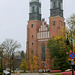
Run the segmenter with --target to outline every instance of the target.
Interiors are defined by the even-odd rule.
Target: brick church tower
[[[61,34],[60,31],[63,27],[65,27],[64,23],[63,12],[63,1],[61,0],[50,0],[50,4],[51,6],[50,11],[49,26],[45,21],[45,19],[42,19],[41,21],[41,2],[40,4],[39,0],[31,0],[30,3],[29,7],[30,7],[29,11],[30,9],[29,15],[29,19],[27,27],[27,43],[26,56],[26,60],[29,60],[29,55],[32,54],[38,57],[39,58],[38,63],[38,69],[41,69],[42,68],[42,64],[45,63],[47,64],[46,69],[51,69],[52,64],[51,63],[50,56],[49,52],[47,48],[47,43],[49,39],[55,36],[57,36]]]
[[[52,38],[53,37],[61,34],[61,29],[66,27],[65,26],[63,15],[63,0],[50,0],[50,8],[51,6],[50,11],[49,25],[49,28],[50,32],[49,30],[50,38]]]

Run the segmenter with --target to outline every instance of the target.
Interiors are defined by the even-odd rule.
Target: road
[[[56,74],[48,73],[25,73],[21,74],[17,73],[18,74],[10,74],[13,75],[54,75]]]
[[[20,74],[23,75],[52,75],[54,74],[44,73],[29,73],[25,74]]]

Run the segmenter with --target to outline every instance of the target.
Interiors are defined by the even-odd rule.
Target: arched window
[[[45,44],[43,42],[42,47],[42,60],[45,61]]]
[[[31,28],[33,28],[33,24],[31,24]]]
[[[37,13],[39,13],[39,8],[37,6]]]
[[[54,8],[56,8],[56,2],[54,2]]]
[[[33,49],[31,52],[32,56],[33,54]]]
[[[59,10],[61,7],[61,3],[59,1]]]
[[[34,12],[34,5],[32,8],[32,12]]]

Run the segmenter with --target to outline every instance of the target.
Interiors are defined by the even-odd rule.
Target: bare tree
[[[73,14],[67,19],[67,23],[69,28],[68,28],[75,36],[75,14]]]
[[[13,39],[7,39],[0,45],[1,48],[3,48],[4,51],[5,52],[5,54],[8,54],[8,58],[10,56],[10,65],[11,65],[11,61],[13,60],[14,57],[14,53],[17,48],[20,48],[22,46],[17,41],[14,41]],[[12,64],[13,65],[13,71],[14,71],[14,63]],[[11,66],[10,69],[11,69]],[[12,60],[11,60],[12,59]],[[10,71],[11,72],[11,71]]]

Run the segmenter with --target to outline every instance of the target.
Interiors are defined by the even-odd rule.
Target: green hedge
[[[63,75],[61,74],[55,74],[58,75]]]
[[[3,73],[3,69],[1,67],[0,69],[0,75],[4,74]]]
[[[3,73],[0,73],[0,75],[3,75]]]

